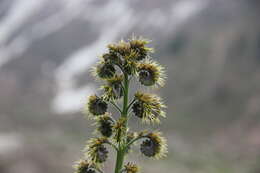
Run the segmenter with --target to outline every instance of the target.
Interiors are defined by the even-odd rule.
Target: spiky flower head
[[[91,163],[95,164],[99,164],[105,162],[108,156],[108,152],[105,146],[104,145],[105,143],[109,143],[108,142],[107,138],[103,137],[99,138],[93,138],[89,140],[87,144],[85,149],[86,153],[85,154],[88,159]]]
[[[138,63],[134,62],[136,61],[125,60],[125,64],[124,62],[123,67],[124,70],[128,75],[132,75],[136,74]]]
[[[149,122],[155,123],[160,123],[159,116],[165,117],[165,113],[163,110],[166,106],[162,103],[161,98],[153,94],[138,92],[135,95],[136,102],[134,103],[132,108],[133,110],[134,115],[142,119],[143,122],[151,123]]]
[[[105,103],[104,99],[95,95],[90,95],[92,96],[89,96],[88,102],[85,109],[86,110],[85,112],[89,114],[89,113],[95,116],[106,114],[105,113],[107,110],[107,106],[108,108],[106,101]]]
[[[147,58],[149,53],[153,51],[153,50],[145,45],[149,43],[150,42],[146,40],[141,38],[132,37],[128,42],[123,40],[117,43],[108,45],[109,53],[103,55],[103,60],[108,61],[118,65],[129,75],[134,75],[137,69],[137,62],[138,62]]]
[[[131,49],[135,51],[137,53],[136,60],[139,61],[144,59],[147,58],[149,52],[153,52],[153,49],[146,46],[149,42],[150,41],[141,38],[131,37],[133,38],[129,40],[130,45]]]
[[[120,55],[122,57],[128,56],[131,52],[131,48],[129,43],[123,40],[121,40],[116,44],[109,44],[108,46],[109,50],[111,53],[115,53]]]
[[[113,51],[109,51],[109,53],[106,53],[102,55],[103,60],[106,62],[113,64],[121,64],[121,60],[122,61],[117,53]]]
[[[95,166],[91,164],[86,160],[78,160],[80,161],[76,162],[75,166],[74,164],[75,173],[96,173],[95,168]]]
[[[100,132],[102,136],[107,137],[109,138],[112,134],[113,119],[112,118],[110,114],[107,113],[99,117],[98,118],[97,123],[96,123],[98,127],[97,129],[99,133]]]
[[[115,44],[111,44],[108,46],[110,54],[111,55],[106,57],[110,57],[109,60],[110,61],[111,61],[118,65],[123,71],[129,75],[131,75],[135,74],[137,67],[136,58],[138,57],[138,53],[135,50],[131,49],[131,46],[129,42],[126,42],[122,40],[119,43]],[[117,60],[111,60],[111,57],[117,57]]]
[[[164,84],[165,79],[165,75],[163,67],[158,64],[157,62],[149,60],[147,60],[144,62],[139,64],[137,68],[139,80],[140,83],[145,86],[163,86]]]
[[[167,150],[166,138],[165,140],[164,136],[163,138],[160,132],[154,132],[150,133],[145,136],[147,139],[143,141],[143,142],[140,147],[140,149],[141,153],[148,157],[150,157],[154,158],[159,159],[166,156]]]
[[[122,85],[123,77],[122,75],[115,75],[115,76],[109,79],[107,79],[107,84],[101,87],[105,90],[103,91],[105,91],[103,96],[105,100],[118,99],[122,97],[123,95],[124,90],[123,89]]]
[[[139,168],[136,164],[129,162],[125,165],[124,164],[124,168],[123,173],[137,173],[139,170]]]
[[[95,76],[93,77],[97,76],[102,79],[105,79],[112,78],[116,72],[116,70],[113,64],[109,62],[104,61],[100,61],[97,66],[95,66],[92,70],[92,74]]]

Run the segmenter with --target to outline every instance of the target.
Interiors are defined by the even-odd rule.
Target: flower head
[[[124,165],[124,169],[123,173],[137,173],[139,170],[138,166],[136,164],[132,163],[128,162],[130,163],[126,163],[128,164]]]
[[[136,61],[137,56],[138,58],[138,54],[135,50],[131,49],[131,46],[129,42],[126,42],[122,40],[119,43],[115,44],[111,44],[108,46],[110,54],[111,55],[109,59],[111,59],[111,57],[117,57],[117,60],[113,60],[123,71],[129,75],[133,75],[136,71],[137,66]]]
[[[160,123],[159,116],[165,117],[165,113],[162,109],[166,107],[158,96],[152,94],[137,92],[135,95],[136,102],[134,103],[132,107],[134,115],[142,119],[144,123],[145,122],[155,122]]]
[[[147,86],[154,86],[152,85],[159,86],[163,86],[164,84],[165,78],[165,74],[162,66],[161,66],[157,63],[154,61],[148,60],[144,62],[139,64],[137,70],[138,71],[139,81],[142,85]]]
[[[106,63],[107,62],[113,64],[121,64],[121,60],[122,61],[117,53],[113,51],[109,51],[109,53],[106,53],[102,55],[102,57]]]
[[[129,75],[133,75],[136,74],[138,64],[134,61],[126,60],[125,61],[124,65],[123,63],[123,68],[125,72]]]
[[[108,113],[107,113],[99,117],[98,116],[98,120],[97,123],[96,123],[98,127],[97,130],[105,137],[110,137],[112,135],[112,131],[113,121],[111,117]]]
[[[131,52],[131,51],[130,47],[131,48],[129,43],[123,40],[121,40],[116,44],[109,44],[108,46],[109,52],[118,54],[122,57],[128,56]]]
[[[86,107],[88,112],[95,116],[104,114],[107,110],[107,104],[104,100],[104,99],[99,97],[95,95],[91,95],[93,96],[90,96]]]
[[[140,38],[132,37],[128,42],[123,40],[117,43],[108,45],[109,53],[105,53],[102,57],[105,62],[108,63],[119,66],[123,71],[129,75],[133,75],[136,74],[137,69],[139,61],[140,61],[147,58],[150,51],[151,53],[152,51],[153,50],[145,45],[149,43],[149,41]],[[105,78],[102,75],[101,76],[101,78]]]
[[[149,139],[144,140],[140,147],[141,153],[148,157],[150,157],[158,159],[166,156],[167,150],[166,138],[162,137],[160,132],[154,132],[147,134],[145,137]]]
[[[90,139],[85,149],[86,151],[86,156],[93,164],[97,164],[105,162],[108,156],[107,157],[108,152],[105,146],[104,145],[105,143],[109,143],[108,142],[107,138],[101,137],[103,138],[94,138]]]
[[[91,164],[86,160],[80,160],[74,165],[75,171],[75,173],[96,173],[95,168],[95,166]]]
[[[115,76],[109,79],[107,79],[107,85],[105,85],[101,88],[103,88],[105,92],[103,96],[105,100],[118,99],[122,97],[123,95],[123,91],[124,93],[122,85],[123,77],[122,75],[115,75]]]
[[[113,77],[116,71],[116,70],[113,64],[109,62],[104,61],[100,61],[98,65],[94,67],[92,72],[94,76],[97,76],[102,79],[106,79],[111,78]]]
[[[135,51],[138,55],[137,54],[136,60],[139,61],[145,59],[148,55],[148,53],[153,51],[153,49],[148,47],[146,47],[146,44],[150,43],[149,42],[148,40],[142,39],[138,39],[135,37],[133,37],[133,38],[129,40],[130,45],[131,49]]]

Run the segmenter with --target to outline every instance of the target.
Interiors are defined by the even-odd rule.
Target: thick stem
[[[118,147],[116,163],[115,169],[115,173],[120,173],[120,172],[122,169],[124,161],[125,151],[125,145],[124,140],[122,144],[122,137],[119,142],[119,147]],[[124,92],[123,105],[123,109],[121,113],[121,117],[125,117],[126,119],[124,126],[125,127],[127,127],[127,119],[128,103],[128,97],[129,83],[128,76],[129,75],[125,74],[124,83]]]
[[[124,158],[124,150],[120,149],[117,153],[116,165],[115,169],[115,173],[120,173],[121,170],[123,166]]]

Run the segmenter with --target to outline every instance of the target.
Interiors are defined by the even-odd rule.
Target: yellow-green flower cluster
[[[165,76],[166,78],[163,67],[158,64],[157,62],[149,60],[147,60],[144,62],[139,64],[137,69],[138,73],[139,81],[142,85],[147,86],[163,86],[165,81]]]
[[[107,79],[107,84],[102,86],[102,87],[104,90],[103,98],[108,101],[118,99],[122,97],[123,95],[124,90],[122,85],[123,77],[122,75],[114,75],[116,76],[111,77],[113,78]]]
[[[150,157],[158,159],[165,157],[167,152],[167,148],[166,139],[163,137],[162,136],[161,132],[152,132],[144,136],[145,137],[148,139],[144,140],[140,147],[141,153],[148,157]]]
[[[111,137],[113,131],[112,127],[113,127],[114,122],[110,114],[109,113],[105,113],[104,115],[98,117],[96,124],[97,126],[97,131],[103,136],[108,138]]]
[[[153,52],[153,49],[145,46],[145,45],[149,43],[149,41],[144,39],[136,39],[134,36],[131,40],[130,38],[129,44],[130,42],[130,46],[137,54],[136,60],[138,60],[139,61],[144,59],[147,58],[149,52]]]
[[[94,165],[90,164],[87,160],[79,160],[74,166],[75,172],[73,173],[96,173],[96,169]]]
[[[85,113],[91,117],[91,115],[96,116],[105,114],[107,110],[107,104],[104,100],[104,99],[95,95],[90,95],[92,96],[89,96],[88,102],[86,106],[84,112],[85,110]]]
[[[163,110],[166,106],[162,103],[161,98],[153,94],[138,92],[135,95],[136,102],[134,103],[132,108],[135,116],[136,116],[142,119],[143,122],[152,123],[159,123],[160,121],[159,117],[165,117],[165,113]]]
[[[108,143],[108,142],[107,138],[103,137],[99,138],[93,138],[89,140],[87,146],[86,144],[85,152],[86,150],[85,156],[89,162],[95,165],[105,162],[108,156],[107,157],[108,152],[104,144]]]
[[[125,165],[124,164],[124,168],[123,173],[135,173],[139,172],[139,168],[136,164],[129,162]]]
[[[114,76],[114,75],[116,71],[116,70],[113,64],[105,61],[100,61],[96,68],[96,71],[93,71],[94,73],[96,72],[96,74],[99,78],[104,79],[108,79]]]
[[[125,73],[129,75],[134,75],[136,74],[138,65],[144,60],[149,58],[149,53],[153,52],[152,48],[147,47],[148,42],[150,41],[140,38],[133,37],[133,38],[127,41],[121,40],[120,42],[113,44],[109,44],[108,47],[108,52],[102,55],[100,61],[96,67],[94,67],[93,72],[94,76],[98,76],[99,78],[104,79],[112,78],[116,73],[117,72],[116,67],[117,67],[123,72],[121,73]]]

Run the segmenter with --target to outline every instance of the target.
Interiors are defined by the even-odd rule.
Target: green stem
[[[138,140],[146,137],[147,136],[142,136],[138,137],[134,139],[128,143],[127,142],[126,147],[128,147]]]
[[[123,109],[121,113],[121,117],[125,117],[126,119],[124,126],[125,127],[127,127],[127,120],[128,104],[128,96],[129,84],[128,75],[126,74],[124,74],[124,92],[123,105]],[[124,161],[125,151],[125,145],[124,140],[122,144],[122,137],[119,142],[119,144],[117,154],[116,164],[115,169],[115,173],[120,173],[120,172],[122,169]]]
[[[108,141],[107,144],[111,145],[116,151],[120,151],[119,150],[116,145],[115,145],[112,143]]]
[[[124,158],[124,153],[125,155],[124,150],[120,149],[117,153],[116,165],[115,169],[115,173],[119,173],[121,170],[123,166]]]

